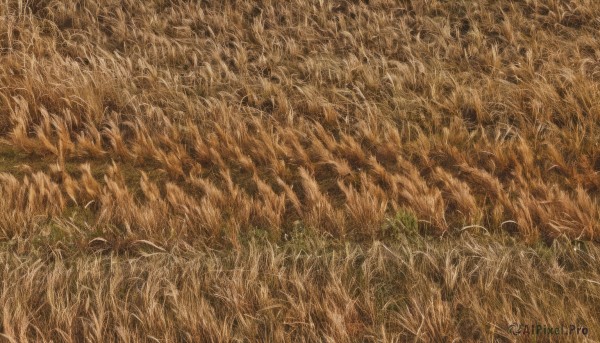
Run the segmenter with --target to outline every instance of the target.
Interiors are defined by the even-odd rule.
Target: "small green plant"
[[[413,235],[418,234],[419,231],[418,220],[416,216],[412,211],[404,209],[400,209],[393,217],[387,219],[384,228],[385,236],[393,239],[397,239],[403,236],[409,235]]]

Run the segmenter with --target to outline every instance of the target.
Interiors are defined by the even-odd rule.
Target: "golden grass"
[[[595,341],[600,328],[597,314],[600,309],[600,271],[597,263],[600,253],[597,245],[572,243],[565,238],[555,241],[551,248],[540,245],[529,247],[510,239],[465,234],[460,238],[432,240],[417,236],[404,237],[389,244],[376,241],[367,245],[332,244],[330,239],[293,237],[287,244],[275,245],[253,239],[240,250],[227,252],[205,248],[165,251],[145,241],[135,242],[126,255],[94,253],[87,249],[70,256],[62,256],[55,250],[46,252],[39,249],[18,253],[16,247],[1,251],[0,328],[6,342],[69,342],[150,341],[169,342],[294,341],[369,342],[513,341],[524,337],[515,336],[508,330],[511,323],[577,326],[588,328],[588,335],[561,336],[559,340]],[[556,337],[538,335],[539,341],[556,341]]]
[[[411,224],[398,227],[434,237],[457,237],[465,230],[481,230],[497,235],[509,234],[530,244],[551,243],[558,237],[598,243],[600,235],[600,42],[600,3],[588,0],[450,1],[385,0],[199,1],[2,1],[0,7],[0,243],[17,247],[22,254],[42,243],[71,257],[56,260],[55,272],[76,279],[78,265],[95,270],[100,281],[106,256],[73,257],[72,252],[94,246],[120,254],[143,244],[169,251],[207,246],[249,255],[243,238],[262,231],[274,245],[283,243],[301,229],[336,241],[365,242],[388,238],[390,218],[408,216]],[[389,325],[382,316],[386,306],[364,302],[362,311],[341,310],[337,305],[354,306],[351,283],[331,285],[329,309],[293,321],[317,326],[296,328],[273,322],[277,307],[270,308],[262,329],[252,306],[243,310],[250,283],[223,297],[235,302],[231,311],[191,302],[187,320],[171,317],[148,298],[132,300],[131,306],[107,308],[106,299],[128,301],[105,279],[89,294],[98,310],[78,313],[83,290],[60,284],[44,285],[42,294],[70,293],[62,310],[53,307],[54,299],[39,303],[43,313],[63,313],[70,322],[37,323],[34,310],[5,288],[0,295],[21,317],[12,324],[5,313],[1,333],[9,340],[78,340],[82,337],[153,340],[140,332],[164,330],[165,340],[183,340],[200,333],[183,328],[200,321],[192,307],[214,318],[205,323],[204,336],[226,341],[244,337],[248,339],[352,341],[359,332],[364,339],[438,340],[440,335],[487,340],[495,336],[480,325],[481,337],[463,330],[447,318],[459,310],[430,292],[410,299],[411,315]],[[48,260],[38,265],[32,258],[8,277],[50,275]],[[513,309],[481,304],[483,319],[501,324],[493,315],[514,315]],[[160,280],[181,277],[178,271],[151,273],[153,291],[166,291]],[[174,253],[161,256],[156,263],[186,264],[188,259]],[[315,268],[332,268],[352,254],[330,260],[313,260]],[[308,291],[303,316],[307,315],[321,291]],[[461,271],[454,277],[467,295],[470,276]],[[483,257],[510,248],[481,246]],[[265,285],[261,298],[277,297],[274,285]],[[8,266],[18,266],[8,252],[1,251]],[[135,275],[152,264],[135,261]],[[232,256],[214,257],[211,264],[227,263]],[[593,307],[580,302],[573,311],[592,311]],[[536,303],[544,316],[551,303]],[[273,246],[269,256],[283,254]],[[417,326],[419,316],[432,317]],[[253,251],[253,259],[269,252]],[[578,282],[569,275],[560,282]],[[521,285],[540,284],[530,278]],[[236,260],[241,269],[250,261]],[[274,274],[284,267],[273,263]],[[185,309],[185,302],[169,306]],[[128,262],[117,256],[117,266]],[[595,270],[584,278],[593,280]]]

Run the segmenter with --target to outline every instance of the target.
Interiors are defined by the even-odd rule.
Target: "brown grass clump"
[[[598,243],[600,236],[600,63],[600,2],[586,0],[452,1],[331,0],[251,1],[6,1],[0,4],[0,247],[55,255],[89,248],[121,256],[131,250],[198,252],[203,249],[229,249],[240,258],[255,235],[277,246],[299,237],[326,235],[330,240],[369,244],[377,240],[397,239],[408,232],[446,238],[472,231],[511,235],[532,245],[542,240],[549,245],[558,238]],[[380,313],[395,305],[356,300],[361,289],[338,276],[339,258],[299,262],[297,280],[317,280],[310,268],[333,274],[318,292],[327,296],[320,308],[311,292],[265,281],[253,295],[246,284],[202,302],[190,292],[174,301],[174,290],[155,301],[153,296],[169,287],[187,261],[180,253],[159,257],[180,269],[154,274],[144,296],[122,306],[105,303],[109,296],[127,302],[132,282],[121,269],[125,291],[99,281],[93,290],[58,284],[58,274],[73,282],[84,274],[65,266],[75,260],[96,272],[92,278],[102,279],[107,256],[55,258],[57,273],[31,259],[18,273],[53,275],[43,288],[49,297],[76,291],[80,300],[37,299],[34,306],[12,300],[6,287],[0,294],[7,307],[17,312],[14,323],[5,316],[0,332],[7,340],[74,340],[110,337],[115,340],[196,340],[197,335],[222,340],[269,338],[273,340],[346,341],[359,337],[376,340],[410,339],[435,341],[469,336],[449,316],[465,310],[440,294],[427,293],[402,300],[403,316],[385,323]],[[229,261],[233,255],[211,257],[216,265],[264,267],[263,260],[281,253],[271,247],[253,255],[261,261]],[[450,288],[469,289],[472,276],[452,269]],[[297,306],[283,326],[273,323],[284,304]],[[42,325],[32,312],[70,314]],[[173,308],[191,306],[184,318],[164,314],[168,300]],[[192,331],[171,326],[174,319],[184,328],[200,321],[199,313],[212,318]],[[291,267],[278,260],[266,269],[278,274]],[[193,287],[214,287],[220,274],[211,269],[213,279]],[[496,338],[481,329],[474,340]],[[298,297],[270,302],[288,291]],[[517,310],[484,306],[513,315]],[[134,274],[150,266],[138,261]],[[436,268],[453,264],[439,259]],[[6,252],[7,265],[17,265]]]

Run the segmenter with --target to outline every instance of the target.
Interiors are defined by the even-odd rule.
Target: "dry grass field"
[[[283,1],[1,0],[0,9],[0,342],[216,342],[249,341],[298,342],[513,341],[518,340],[557,341],[554,335],[513,335],[511,323],[584,327],[588,333],[561,338],[577,341],[600,341],[600,4],[594,0],[297,0]]]

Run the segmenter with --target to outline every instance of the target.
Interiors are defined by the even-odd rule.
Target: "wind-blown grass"
[[[203,248],[164,252],[142,242],[128,251],[130,255],[82,253],[70,256],[38,251],[17,252],[17,248],[3,249],[0,258],[5,266],[1,272],[0,310],[2,334],[11,341],[92,341],[227,342],[240,340],[337,342],[364,341],[404,342],[409,341],[511,341],[522,338],[508,330],[512,323],[586,327],[588,333],[558,338],[595,341],[600,328],[598,318],[600,289],[599,248],[589,243],[575,244],[560,238],[550,247],[539,245],[530,247],[514,240],[465,233],[461,238],[435,239],[412,235],[392,241],[378,241],[365,245],[337,242],[322,238],[296,236],[286,243],[273,245],[253,238],[238,251],[219,251]],[[536,339],[553,339],[540,334]]]
[[[160,340],[329,340],[489,340],[505,335],[509,317],[561,323],[571,316],[596,329],[596,268],[577,263],[577,274],[564,271],[581,256],[564,259],[550,248],[548,260],[540,262],[528,249],[542,243],[551,247],[557,240],[597,243],[600,236],[600,42],[600,2],[587,0],[451,1],[432,0],[152,1],[3,1],[0,5],[0,240],[6,283],[0,294],[6,309],[0,331],[8,340]],[[290,265],[298,269],[295,281],[315,287],[299,291],[262,276],[240,284],[229,294],[220,294],[218,268],[265,268],[278,276],[289,272],[286,262],[263,262],[274,255],[286,261],[299,252],[282,247],[300,231],[334,243],[348,242],[350,251],[337,247],[335,257],[301,257]],[[389,269],[382,278],[366,274],[365,268],[383,268],[381,260],[431,288],[414,293],[396,284]],[[456,243],[432,243],[425,238],[391,249],[401,257],[429,256],[408,267],[393,261],[377,241],[393,243],[413,234]],[[190,262],[211,271],[188,280],[209,287],[202,296],[176,286]],[[508,235],[526,245],[518,246],[463,240],[463,233],[488,232],[491,242]],[[510,273],[507,259],[512,253],[519,268],[547,268],[530,275]],[[545,298],[538,288],[558,297],[567,292],[577,301],[573,306]],[[112,258],[124,279],[114,284],[105,268]],[[330,272],[336,281],[324,288],[311,271]],[[147,281],[148,294],[131,291],[136,283],[127,273]],[[131,259],[141,247],[161,252],[150,259]],[[288,324],[278,315],[302,296],[293,310]],[[359,257],[370,262],[359,269],[341,264]],[[247,238],[257,234],[265,237],[264,246],[248,245]],[[464,307],[469,293],[478,294],[474,309]],[[385,291],[371,302],[365,297],[368,291]],[[467,251],[484,256],[472,266]],[[92,280],[77,281],[89,269]],[[483,290],[497,292],[484,298]]]

